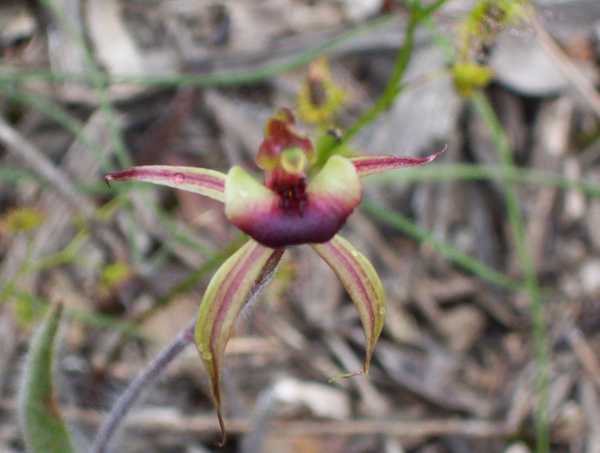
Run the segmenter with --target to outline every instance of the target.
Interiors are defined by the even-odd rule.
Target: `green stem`
[[[401,83],[408,67],[414,49],[415,37],[418,26],[425,21],[447,1],[445,0],[439,0],[427,7],[422,7],[420,2],[414,2],[408,5],[410,13],[404,36],[404,41],[402,46],[398,52],[392,73],[382,94],[370,108],[360,116],[356,122],[346,131],[340,141],[331,143],[330,147],[326,147],[320,151],[316,164],[316,168],[321,168],[333,154],[339,151],[350,142],[360,130],[377,119],[380,115],[392,106],[397,97],[406,86]]]
[[[162,86],[167,87],[192,85],[202,87],[228,86],[254,83],[308,64],[316,58],[335,49],[351,38],[387,24],[396,16],[386,15],[358,26],[306,51],[300,52],[297,56],[282,62],[268,63],[254,69],[244,70],[226,70],[208,74],[186,74],[159,76],[102,75],[104,83],[108,85],[119,84],[132,84],[150,86]],[[48,80],[56,82],[84,82],[86,78],[77,74],[61,73],[43,70],[20,71],[16,69],[11,71],[0,71],[0,84],[15,81],[24,82],[30,80]]]
[[[366,198],[362,203],[362,208],[368,213],[379,220],[397,229],[407,235],[427,244],[435,250],[435,251],[464,269],[481,278],[500,287],[512,290],[517,290],[521,289],[522,285],[504,274],[493,269],[482,262],[463,253],[451,245],[442,241],[436,239],[431,232],[421,228],[416,224],[401,214],[390,210]]]
[[[534,340],[537,365],[536,382],[537,408],[535,412],[535,418],[537,449],[537,453],[546,453],[550,451],[549,438],[548,415],[549,353],[547,347],[547,329],[543,309],[543,305],[534,262],[527,248],[524,221],[520,209],[517,194],[510,184],[504,184],[504,191],[505,199],[509,220],[514,238],[516,250],[525,276],[525,286],[530,298]],[[510,173],[515,171],[512,156],[512,152],[504,130],[487,98],[481,93],[475,93],[472,98],[473,105],[492,133],[492,139],[497,149],[504,170]]]
[[[385,88],[383,93],[369,109],[359,117],[359,119],[347,130],[342,139],[340,145],[345,145],[364,127],[374,121],[377,117],[391,106],[402,89],[401,81],[405,73],[413,51],[415,34],[419,22],[417,14],[413,10],[408,22],[405,33],[404,43],[398,53],[394,68],[391,76]]]
[[[502,183],[512,183],[527,184],[559,188],[563,190],[576,190],[592,197],[600,197],[600,184],[583,180],[565,178],[560,175],[548,172],[523,168],[514,168],[508,169],[504,166],[492,165],[464,164],[460,163],[446,164],[441,162],[431,166],[411,167],[369,176],[365,179],[365,184],[380,184],[385,183],[404,184],[427,181],[438,182],[461,181],[496,181]]]

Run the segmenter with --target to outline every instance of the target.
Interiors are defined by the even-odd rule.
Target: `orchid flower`
[[[195,342],[210,378],[211,390],[224,442],[225,431],[221,405],[220,376],[226,345],[231,335],[234,324],[242,308],[263,285],[274,271],[286,247],[308,243],[337,275],[358,310],[366,340],[366,352],[361,373],[367,373],[375,345],[382,330],[385,311],[383,286],[371,262],[338,233],[362,198],[361,177],[401,167],[427,164],[435,159],[443,150],[422,158],[410,158],[391,156],[376,156],[348,158],[333,154],[321,168],[315,168],[316,155],[311,141],[296,130],[294,117],[288,109],[282,109],[267,122],[264,139],[259,148],[255,163],[264,171],[264,183],[259,182],[240,166],[235,166],[226,174],[203,168],[174,166],[140,166],[108,174],[106,181],[143,181],[198,193],[224,203],[226,218],[250,237],[247,243],[226,260],[210,281],[201,303],[195,329]]]

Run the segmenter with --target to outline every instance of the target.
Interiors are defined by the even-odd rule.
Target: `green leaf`
[[[456,63],[453,67],[451,72],[456,89],[461,96],[466,97],[470,97],[475,91],[483,88],[490,83],[494,75],[493,71],[489,67],[474,63]]]
[[[25,371],[21,384],[19,404],[19,413],[27,450],[31,453],[70,453],[74,452],[71,441],[71,437],[62,417],[57,404],[52,376],[54,349],[54,344],[62,313],[62,305],[53,307],[32,340],[26,362]]]

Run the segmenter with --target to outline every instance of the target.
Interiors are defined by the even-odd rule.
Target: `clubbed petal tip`
[[[294,126],[295,120],[291,110],[283,108],[275,115],[269,119],[265,128],[265,134],[264,139],[259,148],[256,159],[257,166],[266,171],[271,171],[280,166],[280,156],[283,151],[290,148],[296,148],[300,149],[304,152],[309,163],[314,160],[314,150],[311,141],[306,137],[298,132]]]
[[[412,158],[393,156],[376,156],[360,157],[351,159],[356,169],[357,173],[361,176],[365,176],[384,171],[396,169],[409,166],[417,166],[429,163],[436,159],[439,155],[446,151],[447,146],[444,146],[440,151],[421,158]]]
[[[121,182],[128,181],[142,181],[197,193],[224,202],[225,178],[225,174],[213,170],[194,167],[174,166],[138,166],[125,170],[111,173],[105,176],[105,180],[109,183],[113,181]]]
[[[231,335],[234,324],[242,308],[258,291],[269,279],[276,267],[283,253],[283,249],[274,250],[263,246],[254,241],[250,240],[224,263],[212,278],[202,299],[195,331],[195,342],[208,373],[211,385],[211,391],[218,417],[222,433],[221,444],[225,442],[225,428],[222,414],[220,384],[220,376],[226,345]]]
[[[287,199],[285,193],[281,194],[267,188],[255,180],[242,169],[236,166],[227,174],[225,197],[225,213],[231,222],[258,242],[266,246],[275,248],[307,243],[322,243],[331,239],[341,228],[356,206],[360,203],[362,192],[360,180],[352,162],[342,156],[333,156],[319,173],[311,180],[302,199],[298,200]]]
[[[337,275],[358,310],[365,335],[367,344],[365,359],[362,373],[368,373],[370,362],[375,346],[383,328],[385,311],[383,286],[375,270],[366,257],[359,252],[346,240],[337,234],[329,243],[312,245],[314,249],[327,263]]]

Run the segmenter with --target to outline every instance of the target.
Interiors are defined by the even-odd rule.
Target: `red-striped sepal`
[[[224,202],[225,180],[225,174],[220,172],[208,169],[194,167],[150,165],[151,166],[139,166],[124,170],[111,173],[105,176],[106,182],[142,181],[197,193],[214,199],[218,201]]]
[[[314,244],[313,248],[327,263],[337,275],[358,310],[367,342],[363,373],[368,373],[370,363],[375,346],[383,328],[385,315],[384,294],[383,286],[373,266],[365,256],[356,250],[352,244],[337,234],[331,241],[323,244]]]
[[[225,428],[222,414],[220,384],[220,376],[226,345],[231,335],[236,320],[244,305],[266,284],[273,273],[283,253],[284,249],[272,249],[263,246],[253,240],[249,240],[219,268],[208,285],[200,306],[195,332],[195,342],[210,379],[212,395],[216,409],[222,433],[222,443],[225,443]]]
[[[433,161],[441,154],[446,151],[447,146],[444,146],[441,150],[437,152],[424,157],[420,157],[414,158],[410,157],[388,156],[369,156],[353,158],[351,160],[359,176],[365,176],[376,173],[400,168],[410,166],[417,166],[427,164]]]

